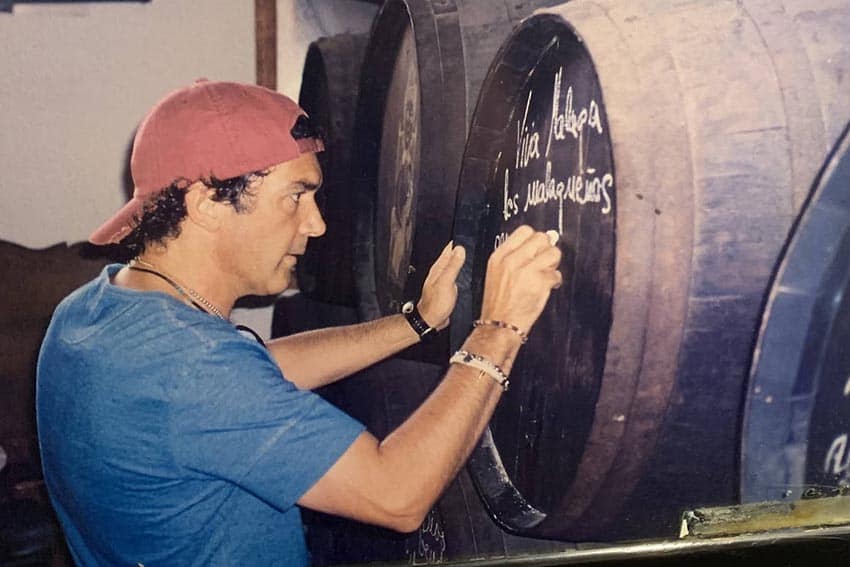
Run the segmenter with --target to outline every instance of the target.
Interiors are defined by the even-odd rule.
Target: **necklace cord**
[[[221,311],[197,292],[191,288],[179,284],[176,280],[155,267],[151,264],[138,259],[134,259],[132,264],[128,265],[129,269],[152,274],[164,280],[191,303],[194,307],[206,313],[212,314],[224,320],[228,320]]]
[[[191,303],[197,309],[205,313],[212,314],[208,310],[194,300],[183,288],[180,284],[166,275],[156,270],[133,265],[128,265],[129,269],[137,271],[149,273],[161,278],[169,284]],[[234,327],[239,331],[249,334],[255,340],[264,347],[266,346],[264,341],[259,334],[252,329],[244,325],[238,324]],[[214,314],[226,320],[226,318],[216,310]]]

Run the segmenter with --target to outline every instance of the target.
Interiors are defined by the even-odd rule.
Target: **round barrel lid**
[[[850,134],[846,131],[826,162],[785,253],[769,296],[752,366],[743,431],[741,495],[745,502],[772,500],[833,493],[850,483],[850,350],[846,347],[850,339],[850,161]]]
[[[455,241],[474,253],[458,284],[469,291],[470,303],[461,305],[452,322],[457,344],[466,332],[471,314],[479,312],[487,259],[512,231],[522,224],[559,232],[564,285],[555,291],[513,366],[510,389],[499,404],[482,445],[469,461],[474,480],[492,513],[506,528],[522,533],[534,533],[534,527],[559,507],[575,473],[589,435],[601,381],[611,321],[614,268],[616,190],[613,157],[601,90],[590,55],[581,40],[565,25],[547,17],[534,19],[518,30],[497,57],[484,84],[465,153],[454,230]]]

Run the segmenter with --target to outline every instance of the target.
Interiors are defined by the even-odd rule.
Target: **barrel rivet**
[[[613,420],[616,422],[621,423],[625,421],[625,415],[621,414],[614,416]]]
[[[769,395],[765,397],[765,403],[770,404],[773,402],[773,396]]]
[[[416,268],[412,265],[409,265],[408,270],[407,269],[408,274],[412,274],[416,272]]]

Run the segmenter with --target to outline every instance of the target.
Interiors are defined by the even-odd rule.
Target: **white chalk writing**
[[[519,195],[517,194],[510,195],[509,191],[510,185],[509,169],[506,169],[504,175],[503,209],[503,217],[505,221],[509,220],[511,216],[517,213],[519,209],[518,204]]]
[[[417,540],[416,547],[408,551],[408,555],[412,565],[427,564],[442,563],[446,547],[445,534],[442,526],[435,513],[432,510],[426,517],[422,525],[417,533]]]
[[[604,215],[610,213],[611,207],[611,200],[609,191],[613,186],[613,177],[609,172],[600,177],[595,175],[595,170],[591,168],[577,175],[571,175],[566,181],[558,180],[552,177],[552,162],[547,160],[544,179],[535,179],[527,183],[526,197],[523,209],[525,213],[529,208],[557,200],[559,204],[559,233],[563,234],[563,203],[567,200],[582,205],[589,203],[598,203],[604,201],[601,211]]]
[[[847,476],[850,471],[850,452],[847,451],[848,437],[846,433],[835,438],[832,443],[828,451],[824,464],[824,472],[833,475]]]
[[[564,70],[560,67],[554,76],[549,123],[542,125],[548,133],[545,152],[541,157],[540,147],[541,137],[534,121],[528,122],[534,98],[534,90],[529,89],[522,118],[516,121],[516,137],[515,158],[512,166],[505,167],[502,180],[502,220],[506,221],[533,208],[551,204],[558,207],[558,233],[564,234],[565,203],[570,202],[579,205],[598,204],[603,215],[611,214],[614,177],[609,171],[597,172],[596,168],[586,163],[587,137],[592,133],[600,135],[604,132],[599,104],[593,98],[585,105],[576,105],[573,85],[564,85]],[[575,166],[567,177],[553,174],[553,163],[560,163],[551,157],[553,146],[572,139],[577,151]],[[528,179],[512,175],[545,158],[544,177]],[[505,232],[495,238],[494,249],[504,242]],[[525,186],[515,188],[511,182]],[[520,210],[520,195],[524,198]]]
[[[539,141],[540,137],[539,133],[533,130],[534,124],[527,125],[527,117],[533,94],[533,91],[529,91],[522,121],[517,123],[517,139],[515,168],[518,170],[526,167],[530,161],[540,157],[539,148]]]
[[[563,113],[560,110],[560,97],[563,74],[563,67],[555,75],[553,90],[551,126],[549,132],[546,153],[548,158],[551,149],[552,137],[559,141],[565,139],[568,132],[575,139],[581,139],[585,125],[595,129],[600,136],[603,132],[598,103],[592,98],[588,107],[581,108],[577,114],[574,108],[574,101],[573,86],[568,87],[566,95],[565,107]]]

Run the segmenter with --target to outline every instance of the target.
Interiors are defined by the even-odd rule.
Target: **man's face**
[[[268,295],[280,293],[287,288],[298,256],[304,253],[308,238],[321,236],[327,229],[316,203],[315,194],[322,182],[321,170],[315,155],[311,153],[270,168],[269,173],[250,187],[251,196],[246,196],[247,211],[239,213],[228,206],[231,212],[226,215],[217,252],[220,264],[232,277],[238,295]]]

